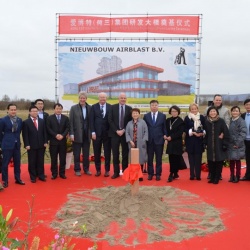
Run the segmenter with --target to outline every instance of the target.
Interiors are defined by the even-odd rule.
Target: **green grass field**
[[[196,95],[183,95],[181,96],[159,96],[157,99],[161,105],[162,104],[166,103],[169,104],[188,104],[194,102],[195,96]],[[149,104],[149,103],[153,98],[127,98],[127,104]],[[65,95],[61,98],[64,100],[71,100],[75,103],[79,102],[78,101],[78,95]],[[98,97],[93,95],[88,95],[88,103],[91,104],[98,102]],[[117,103],[118,99],[119,98],[111,98],[113,99],[108,99],[109,104],[113,104]]]
[[[168,104],[173,105],[177,104],[181,105],[193,103],[195,98],[195,95],[185,95],[181,96],[160,96],[156,99],[159,101],[159,104]],[[152,99],[153,98],[127,98],[127,104],[149,104]],[[77,104],[78,100],[78,95],[65,95],[61,98],[64,100],[70,100]],[[92,105],[98,102],[98,97],[93,95],[88,95],[88,97],[87,102]],[[112,99],[108,99],[108,103],[113,104],[114,104],[118,102],[118,98],[114,98]],[[168,112],[168,108],[159,108],[159,110],[165,113]],[[150,108],[140,108],[141,112],[148,112]],[[182,111],[187,112],[189,108],[183,108]]]

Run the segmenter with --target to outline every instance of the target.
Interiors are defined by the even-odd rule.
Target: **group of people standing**
[[[21,178],[21,171],[20,167],[21,163],[21,146],[20,135],[22,132],[24,146],[27,151],[28,157],[28,168],[31,181],[35,183],[37,178],[45,182],[44,165],[44,155],[48,142],[46,124],[46,119],[50,116],[45,112],[43,111],[44,103],[42,99],[37,99],[29,109],[29,117],[24,121],[19,117],[17,115],[17,108],[16,104],[10,103],[7,107],[7,115],[0,119],[0,142],[3,156],[2,163],[2,174],[3,188],[7,188],[9,184],[8,179],[8,165],[12,158],[13,159],[15,183],[21,185],[25,185]]]
[[[207,108],[205,115],[200,114],[198,105],[194,103],[189,106],[189,112],[184,120],[180,117],[181,109],[174,104],[169,110],[169,117],[159,111],[159,104],[157,100],[150,100],[150,112],[146,113],[142,120],[139,108],[132,108],[126,104],[126,93],[119,93],[118,103],[113,105],[107,104],[107,93],[99,93],[97,103],[91,106],[87,102],[87,92],[79,92],[79,102],[71,107],[69,117],[62,114],[63,106],[59,103],[54,104],[54,115],[49,115],[43,110],[44,104],[43,99],[37,99],[29,109],[29,117],[24,121],[16,115],[16,104],[9,104],[7,108],[8,115],[0,119],[0,142],[3,153],[2,172],[3,187],[8,188],[8,163],[13,157],[15,182],[21,185],[25,185],[20,176],[20,160],[21,156],[20,149],[21,145],[20,136],[22,132],[24,146],[28,155],[28,168],[31,182],[35,184],[36,180],[46,181],[47,176],[44,172],[44,158],[45,150],[48,144],[51,158],[51,179],[55,179],[59,176],[63,179],[67,178],[65,174],[66,156],[67,149],[66,142],[68,136],[73,143],[74,171],[76,176],[81,176],[82,172],[87,175],[92,175],[89,169],[89,158],[91,139],[93,143],[94,158],[96,171],[95,176],[101,176],[101,153],[103,148],[105,161],[104,166],[104,177],[110,176],[110,164],[112,151],[114,172],[111,178],[115,179],[120,176],[120,172],[125,170],[129,163],[130,148],[139,148],[139,163],[142,169],[146,162],[149,182],[155,177],[156,181],[161,180],[162,170],[162,158],[165,144],[167,153],[169,157],[170,173],[167,182],[180,178],[178,173],[182,158],[184,143],[188,155],[190,170],[190,180],[201,180],[201,168],[202,154],[206,148],[209,171],[209,183],[218,184],[221,178],[223,163],[226,159],[230,159],[230,167],[231,175],[229,181],[236,183],[240,180],[250,180],[250,98],[243,102],[247,112],[241,115],[239,106],[231,107],[231,117],[229,110],[222,105],[222,98],[219,94],[214,96],[213,104]],[[240,179],[241,171],[241,161],[245,156],[247,169],[244,177]],[[120,157],[121,158],[121,171],[120,169]]]
[[[241,114],[239,106],[233,106],[230,111],[222,105],[222,95],[215,94],[212,105],[206,109],[204,116],[199,113],[197,104],[191,104],[189,110],[189,115],[184,119],[185,125],[185,137],[186,148],[188,155],[190,167],[190,180],[200,180],[201,163],[202,153],[206,149],[209,173],[208,177],[209,183],[218,184],[222,177],[222,171],[225,160],[229,160],[230,170],[230,177],[229,182],[237,183],[240,181],[250,180],[250,103],[250,99],[246,99],[244,102],[246,113]],[[241,178],[241,159],[246,158],[246,172],[245,176]]]

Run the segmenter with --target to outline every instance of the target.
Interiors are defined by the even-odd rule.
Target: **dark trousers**
[[[93,140],[94,156],[96,171],[101,171],[101,153],[102,145],[103,145],[105,161],[105,171],[110,171],[110,167],[111,149],[111,141],[110,137],[107,136],[109,135],[104,135],[102,136],[96,136],[96,140]]]
[[[59,168],[59,174],[60,176],[65,175],[66,157],[66,144],[63,144],[59,145],[50,145],[50,149],[49,147],[50,152],[51,162],[51,170],[52,176],[56,177],[58,174],[58,154],[59,156],[59,163],[60,161]]]
[[[195,178],[193,177],[200,178],[201,176],[201,168],[202,154],[198,154],[188,153],[188,156],[190,168],[190,178]]]
[[[15,180],[20,180],[20,176],[21,172],[20,167],[20,159],[21,157],[20,148],[17,147],[17,144],[14,149],[6,149],[2,150],[3,157],[2,164],[2,181],[7,184],[8,184],[8,165],[12,157],[13,157],[14,167],[14,172]]]
[[[169,154],[169,159],[170,169],[170,173],[178,173],[179,167],[181,163],[181,159],[182,155]]]
[[[28,169],[31,181],[32,180],[36,180],[36,176],[37,177],[44,179],[45,178],[44,173],[44,148],[41,148],[37,149],[31,149],[27,151],[28,155]]]
[[[111,137],[111,146],[112,150],[113,158],[114,174],[118,175],[120,171],[120,161],[119,157],[120,153],[119,150],[121,145],[122,151],[122,170],[124,171],[128,166],[128,157],[129,151],[128,144],[126,141],[125,134],[121,135],[123,136],[119,136]]]
[[[250,141],[246,140],[244,141],[245,143],[245,150],[246,164],[246,168],[245,177],[249,179],[250,179]]]
[[[73,142],[73,146],[74,164],[74,171],[77,172],[81,171],[80,162],[80,156],[82,150],[83,158],[83,170],[85,173],[89,171],[89,159],[90,141],[86,137],[83,141],[83,143],[79,143]]]
[[[160,144],[160,145],[154,143],[156,142],[152,141],[151,143],[147,143],[148,164],[148,175],[154,175],[154,163],[153,165],[154,155],[155,155],[156,162],[155,169],[155,175],[157,176],[161,176],[162,172],[162,157],[164,144]]]
[[[212,181],[216,181],[220,180],[220,178],[222,171],[223,165],[223,161],[208,161],[208,165],[209,171],[211,175],[210,180]]]
[[[239,160],[230,160],[230,172],[231,176],[235,176],[235,167],[236,169],[236,175],[239,179],[241,175],[241,161]]]

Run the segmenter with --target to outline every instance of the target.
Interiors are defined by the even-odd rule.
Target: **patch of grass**
[[[195,99],[195,95],[191,94],[193,95],[172,96],[158,96],[158,98],[155,98],[160,102],[158,103],[163,104],[165,103],[173,105],[176,104],[186,104],[193,103]],[[155,99],[153,98],[127,98],[127,104],[149,104],[152,99]],[[78,103],[78,96],[76,93],[75,95],[71,94],[72,95],[68,94],[67,95],[63,95],[62,99],[65,100],[70,100],[74,102],[72,103]],[[98,102],[98,97],[95,95],[88,95],[88,101],[86,101],[90,104],[93,104],[97,102]],[[108,101],[110,104],[114,104],[118,102],[118,98],[110,98],[112,99],[108,99]]]

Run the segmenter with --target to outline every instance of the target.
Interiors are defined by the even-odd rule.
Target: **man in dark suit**
[[[36,106],[31,106],[29,109],[29,113],[30,117],[24,121],[22,134],[23,136],[24,146],[27,151],[28,155],[28,169],[30,177],[31,182],[35,184],[37,176],[40,181],[46,181],[44,173],[44,151],[47,146],[47,140],[46,125],[43,119],[38,117],[38,110]]]
[[[44,100],[42,99],[36,99],[34,103],[34,104],[38,109],[38,117],[45,120],[45,123],[49,115],[48,113],[44,111]]]
[[[247,134],[244,142],[245,144],[245,148],[246,166],[246,171],[244,177],[243,177],[239,180],[244,181],[250,181],[250,100],[249,98],[244,101],[244,105],[246,110],[247,111],[240,116],[245,120],[245,121],[247,128]]]
[[[100,176],[101,174],[101,152],[102,144],[104,149],[105,165],[105,172],[104,176],[107,177],[109,176],[110,167],[111,149],[111,141],[109,136],[108,135],[109,128],[108,117],[109,112],[111,108],[111,105],[106,102],[107,100],[107,94],[102,92],[98,94],[99,102],[93,105],[92,105],[91,109],[90,120],[90,125],[92,134],[92,138],[94,151],[94,158],[95,162],[96,172],[95,176]]]
[[[16,116],[17,110],[17,106],[14,104],[8,104],[7,109],[8,115],[0,119],[0,143],[2,150],[3,157],[2,164],[2,175],[3,187],[6,188],[8,187],[8,165],[12,157],[14,164],[14,169],[15,183],[17,184],[24,185],[25,183],[21,180],[20,176],[21,172],[20,167],[21,163],[20,160],[21,156],[20,147],[21,146],[20,139],[20,135],[22,128],[22,119]]]
[[[114,175],[110,178],[114,179],[118,177],[119,177],[120,168],[119,164],[120,164],[119,156],[120,152],[119,153],[120,144],[122,148],[122,170],[124,171],[128,166],[128,155],[129,151],[125,136],[125,129],[128,122],[132,119],[131,112],[132,108],[130,106],[126,105],[126,99],[127,101],[126,94],[124,93],[120,93],[118,98],[119,102],[118,104],[111,105],[111,109],[108,117],[109,125],[110,125],[109,132],[109,137],[111,137],[111,145],[113,156]]]
[[[46,126],[47,128],[47,132],[49,136],[50,144],[51,168],[52,175],[51,179],[56,179],[58,175],[58,154],[60,163],[59,168],[59,175],[62,179],[66,179],[65,171],[66,161],[67,146],[66,145],[66,138],[69,132],[69,118],[66,116],[62,114],[63,107],[61,103],[56,103],[54,106],[54,114],[48,117],[47,120]]]
[[[152,179],[154,175],[154,167],[153,162],[154,156],[155,154],[156,160],[156,172],[155,170],[156,179],[158,182],[161,178],[162,168],[162,159],[164,143],[167,135],[166,124],[166,115],[158,111],[158,101],[156,100],[151,100],[150,103],[150,108],[151,112],[145,114],[143,119],[146,123],[148,127],[148,132],[149,136],[147,144],[148,162],[148,180],[152,180]]]
[[[44,100],[42,99],[36,99],[34,102],[34,107],[35,105],[38,109],[38,117],[44,120],[45,124],[46,124],[47,119],[49,116],[49,114],[48,113],[44,111]],[[44,148],[44,154],[46,154],[46,148]],[[44,176],[47,178],[47,175]],[[47,133],[47,130],[46,131]],[[48,135],[47,136],[48,138]]]
[[[74,167],[75,175],[77,176],[81,176],[80,159],[81,150],[83,154],[83,167],[84,173],[88,175],[93,175],[89,170],[89,152],[91,139],[91,135],[89,121],[90,114],[91,110],[91,106],[87,104],[87,96],[86,92],[82,91],[79,94],[79,103],[71,107],[70,112],[69,121],[70,119],[70,137],[73,142]]]

